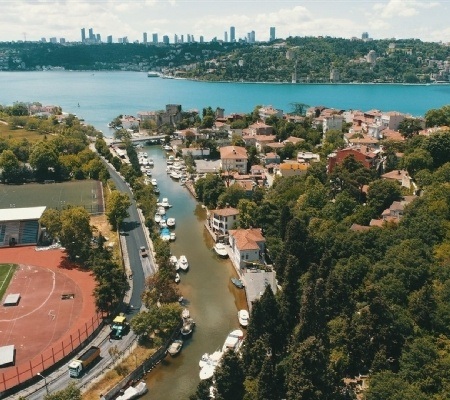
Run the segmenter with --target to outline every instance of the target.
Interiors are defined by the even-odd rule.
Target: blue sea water
[[[38,101],[44,104],[53,104],[61,106],[63,110],[76,114],[108,135],[107,123],[120,114],[135,115],[138,111],[163,109],[169,103],[181,104],[184,110],[201,109],[207,106],[224,108],[226,114],[237,112],[251,112],[256,105],[271,105],[286,112],[292,111],[292,103],[297,102],[311,105],[323,105],[340,109],[349,109],[395,111],[409,113],[415,116],[423,116],[428,109],[439,108],[450,103],[450,85],[347,84],[280,84],[258,83],[213,83],[172,79],[148,78],[145,72],[100,72],[46,71],[44,72],[0,72],[0,104],[9,105],[16,101]]]

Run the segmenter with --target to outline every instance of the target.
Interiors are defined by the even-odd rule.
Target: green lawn
[[[17,266],[14,264],[0,264],[0,299],[2,299],[5,292],[6,291],[13,276],[16,268]]]
[[[27,138],[31,142],[43,140],[44,136],[35,131],[28,131],[24,129],[19,129],[11,130],[9,125],[6,125],[0,122],[0,138],[9,139],[20,139]],[[47,138],[51,138],[51,135],[47,135]]]

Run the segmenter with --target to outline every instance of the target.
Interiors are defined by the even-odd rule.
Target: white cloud
[[[440,4],[437,2],[430,2],[426,3],[413,0],[390,0],[386,3],[377,3],[373,5],[373,10],[377,12],[377,16],[384,18],[411,17],[419,15],[420,11],[419,9],[428,9],[433,8],[438,6]]]

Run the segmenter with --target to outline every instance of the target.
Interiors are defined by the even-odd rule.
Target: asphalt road
[[[129,318],[139,311],[142,305],[141,297],[145,284],[145,277],[155,272],[155,266],[149,250],[149,257],[141,258],[140,247],[144,246],[148,249],[148,242],[141,219],[131,192],[130,188],[113,168],[108,163],[107,165],[112,179],[118,190],[129,195],[132,203],[128,211],[130,216],[124,221],[122,229],[126,244],[127,255],[132,273],[132,291],[129,303],[132,311],[128,314]],[[80,379],[69,378],[68,367],[70,361],[51,374],[42,378],[39,382],[17,394],[6,397],[13,400],[19,396],[23,396],[31,400],[38,400],[43,398],[47,391],[51,393],[65,388],[72,381],[76,381],[78,387],[85,387],[96,377],[100,375],[109,367],[112,362],[109,352],[110,347],[117,346],[120,351],[126,351],[132,345],[136,338],[132,331],[126,336],[120,340],[110,342],[108,339],[110,330],[109,326],[105,326],[91,345],[99,346],[101,350],[101,356],[96,364],[91,367]]]

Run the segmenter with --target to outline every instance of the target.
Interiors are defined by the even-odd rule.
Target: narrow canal
[[[196,322],[196,327],[191,337],[186,340],[180,354],[173,358],[168,355],[162,362],[147,375],[146,380],[149,390],[144,399],[160,400],[171,399],[187,399],[194,393],[199,382],[199,368],[198,363],[203,353],[213,351],[222,346],[227,335],[230,331],[239,327],[237,313],[240,308],[246,308],[245,294],[243,290],[236,289],[230,280],[234,270],[230,261],[219,259],[212,249],[214,243],[204,226],[206,212],[180,183],[171,179],[166,172],[166,153],[158,146],[143,148],[154,161],[155,165],[152,171],[152,177],[157,179],[161,199],[166,196],[173,207],[168,209],[167,216],[176,218],[176,241],[170,244],[172,253],[178,257],[183,254],[187,257],[190,266],[188,272],[181,274],[180,291],[188,303],[189,312]]]

